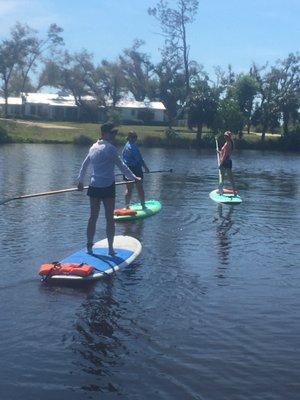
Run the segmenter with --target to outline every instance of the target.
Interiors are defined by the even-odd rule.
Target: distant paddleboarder
[[[225,143],[221,149],[222,150],[217,150],[219,154],[220,158],[220,162],[219,167],[221,175],[221,180],[219,184],[219,193],[223,195],[223,188],[225,175],[227,174],[229,179],[231,183],[234,194],[237,194],[237,191],[236,191],[234,178],[232,170],[232,164],[231,155],[234,149],[234,144],[232,138],[232,134],[229,130],[224,133]]]
[[[136,181],[136,185],[142,208],[146,208],[145,205],[145,195],[143,185],[143,169],[148,174],[149,170],[146,164],[136,143],[137,141],[137,133],[134,131],[130,131],[127,137],[127,141],[123,149],[122,154],[123,160],[127,167],[138,177],[142,180]],[[125,204],[128,209],[130,204],[133,188],[133,184],[126,184],[125,200]],[[123,178],[126,180],[126,177]]]
[[[112,123],[106,123],[101,126],[101,138],[95,143],[91,147],[81,167],[78,178],[78,190],[82,191],[84,178],[88,167],[91,166],[91,179],[87,194],[90,198],[90,215],[87,227],[87,252],[92,253],[93,242],[95,233],[96,224],[99,214],[101,201],[103,202],[106,220],[106,231],[108,242],[108,251],[110,255],[114,255],[113,243],[115,232],[114,212],[115,206],[115,176],[114,167],[116,165],[128,180],[133,180],[138,181],[142,178],[137,177],[121,160],[114,145],[115,137],[118,131]]]

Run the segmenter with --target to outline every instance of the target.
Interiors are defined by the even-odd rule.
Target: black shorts
[[[227,158],[220,166],[219,168],[222,169],[230,169],[231,171],[232,167],[232,160],[229,158]]]
[[[134,175],[143,179],[143,171],[141,166],[134,167],[128,166],[128,167]],[[123,179],[127,181],[129,181],[129,179],[127,179],[123,174]]]
[[[116,193],[115,186],[115,181],[113,184],[107,187],[97,187],[89,186],[87,191],[87,195],[90,197],[101,199],[108,198],[115,198],[115,191]]]

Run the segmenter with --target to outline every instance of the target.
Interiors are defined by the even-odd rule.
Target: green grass
[[[0,128],[6,131],[11,142],[44,143],[68,143],[87,144],[96,141],[99,136],[99,124],[91,123],[59,122],[61,121],[36,121],[38,123],[44,123],[52,127],[48,128],[37,126],[33,126],[29,123],[35,123],[35,121],[24,121],[24,123],[18,123],[12,120],[8,121],[1,120],[0,123]],[[192,147],[196,146],[196,132],[187,131],[187,128],[175,128],[176,134],[173,138],[167,138],[165,132],[166,126],[119,125],[118,143],[121,144],[125,142],[127,134],[130,130],[134,130],[138,133],[139,143],[146,146],[154,146],[163,147],[167,146],[178,147]],[[271,148],[278,143],[278,137],[266,137],[266,140],[262,147],[259,135],[251,134],[244,134],[242,141],[236,140],[236,146],[242,148],[262,148],[269,147]],[[202,146],[215,148],[214,135],[210,133],[203,133],[202,138]],[[57,128],[56,125],[70,127],[72,129],[65,129]]]

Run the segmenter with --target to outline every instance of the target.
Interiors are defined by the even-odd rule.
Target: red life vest
[[[88,276],[92,274],[95,268],[87,264],[81,263],[82,264],[76,263],[67,263],[61,264],[58,262],[52,262],[54,263],[41,264],[39,271],[39,275],[46,279],[52,276],[57,275],[74,275],[84,277]]]
[[[135,210],[124,208],[120,209],[115,209],[114,214],[114,215],[119,216],[124,216],[129,215],[127,216],[132,216],[136,215],[137,212]]]

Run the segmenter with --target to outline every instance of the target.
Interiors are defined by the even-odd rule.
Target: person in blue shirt
[[[134,131],[130,131],[127,137],[127,141],[123,149],[122,154],[123,161],[128,167],[136,177],[140,177],[142,179],[135,182],[142,207],[145,208],[145,195],[143,185],[143,167],[145,173],[149,173],[149,170],[146,164],[136,143],[137,141],[137,133]],[[125,201],[126,208],[129,208],[131,198],[133,189],[133,184],[126,184]],[[124,177],[125,180],[129,180],[125,176]]]

